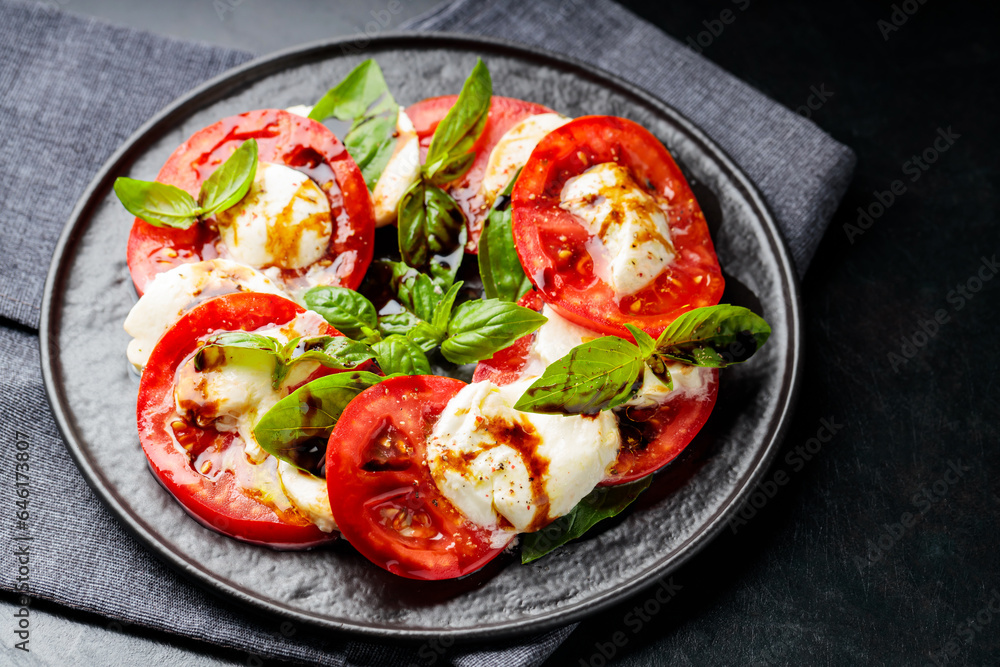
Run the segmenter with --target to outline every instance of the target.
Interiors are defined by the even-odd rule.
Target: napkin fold
[[[2,535],[8,545],[27,545],[28,579],[17,580],[24,564],[13,546],[0,551],[0,590],[13,591],[26,582],[32,596],[100,614],[119,623],[150,627],[239,650],[258,658],[294,659],[327,665],[426,664],[419,645],[380,643],[292,624],[238,607],[185,581],[139,545],[89,489],[70,457],[51,416],[40,377],[37,333],[44,280],[54,244],[78,197],[105,160],[138,127],[167,103],[203,80],[250,59],[253,54],[176,40],[82,18],[46,6],[0,0],[0,212],[0,371],[6,379],[0,392],[0,498]],[[536,0],[504,2],[457,0],[411,21],[407,28],[475,33],[523,42],[590,62],[652,92],[684,113],[720,144],[755,182],[775,214],[800,272],[804,270],[849,180],[854,155],[808,121],[772,101],[612,2]],[[567,637],[573,626],[545,634],[491,645],[461,646],[442,656],[455,665],[539,665]],[[19,519],[17,502],[27,498],[27,515]],[[29,463],[24,478],[16,478],[17,463]]]

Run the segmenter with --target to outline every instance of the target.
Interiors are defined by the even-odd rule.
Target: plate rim
[[[356,35],[313,41],[254,58],[206,81],[172,101],[139,127],[109,156],[78,199],[57,241],[46,277],[39,328],[40,357],[44,387],[59,432],[89,487],[133,536],[152,554],[195,585],[248,607],[302,623],[370,638],[415,640],[446,637],[461,641],[482,641],[524,636],[564,627],[606,609],[652,586],[657,580],[674,572],[715,539],[730,519],[739,510],[771,464],[787,432],[800,391],[803,372],[803,319],[800,282],[785,240],[763,195],[733,159],[684,114],[654,95],[596,66],[555,52],[503,39],[441,32],[389,31],[369,38],[363,50],[355,46],[361,38]],[[579,76],[637,100],[671,121],[737,185],[763,225],[768,244],[778,265],[787,309],[788,346],[785,352],[787,370],[775,401],[779,409],[743,483],[733,489],[716,513],[675,550],[673,557],[635,573],[628,583],[587,600],[539,616],[469,628],[400,628],[335,620],[256,595],[254,591],[221,580],[159,541],[154,530],[131,512],[80,443],[68,415],[69,409],[53,363],[53,352],[59,319],[52,309],[58,298],[56,292],[65,277],[64,260],[105,191],[111,175],[129,166],[154,140],[148,137],[168,130],[177,119],[224,98],[244,86],[291,67],[322,60],[336,49],[353,49],[358,56],[364,52],[407,48],[432,49],[440,47],[478,51],[528,60]]]

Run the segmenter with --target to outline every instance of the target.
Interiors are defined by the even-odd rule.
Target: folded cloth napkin
[[[241,650],[252,656],[292,659],[335,665],[425,664],[418,645],[386,645],[290,624],[242,610],[186,582],[139,546],[89,490],[66,451],[48,408],[39,372],[37,329],[43,282],[55,241],[75,202],[103,161],[148,117],[194,84],[249,59],[252,54],[179,41],[76,17],[45,6],[0,0],[0,137],[0,209],[5,215],[0,240],[0,370],[6,378],[0,397],[0,467],[6,478],[0,486],[0,505],[10,512],[0,523],[7,544],[28,544],[27,582],[15,548],[0,550],[0,590],[15,591],[25,582],[32,596],[100,614],[124,625],[138,624]],[[488,3],[457,0],[410,22],[413,29],[470,32],[525,42],[593,63],[653,92],[691,118],[731,154],[762,191],[785,234],[800,272],[804,270],[850,177],[854,155],[808,121],[774,103],[617,5],[605,1],[562,3],[551,0]],[[495,646],[458,647],[446,659],[457,665],[539,665],[571,631],[572,627]],[[16,486],[18,453],[27,451],[29,483]],[[18,489],[28,488],[27,515],[17,516]]]

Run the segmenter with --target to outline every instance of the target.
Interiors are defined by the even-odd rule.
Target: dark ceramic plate
[[[798,289],[788,254],[760,194],[725,154],[676,111],[616,78],[577,63],[495,41],[422,34],[375,38],[361,55],[336,42],[303,47],[250,63],[211,81],[171,105],[143,127],[109,160],[78,204],[54,254],[42,307],[43,371],[54,413],[76,462],[97,493],[142,542],[166,562],[203,585],[254,606],[301,621],[369,635],[492,638],[539,631],[575,621],[639,591],[690,558],[720,530],[766,468],[785,429],[800,375],[801,337]],[[134,412],[138,382],[124,360],[128,338],[121,326],[135,299],[124,257],[131,221],[110,190],[115,176],[152,179],[173,149],[195,131],[220,118],[252,109],[313,102],[363,58],[377,58],[398,101],[408,104],[428,96],[456,92],[479,55],[489,64],[497,94],[533,100],[570,115],[607,114],[628,117],[648,128],[668,146],[691,181],[707,217],[728,284],[725,300],[749,306],[766,316],[774,331],[768,346],[749,363],[723,372],[718,404],[705,430],[626,516],[532,564],[523,567],[512,554],[500,557],[483,571],[460,581],[429,583],[396,578],[369,563],[343,542],[312,552],[279,552],[240,543],[200,527],[152,478],[138,443]]]

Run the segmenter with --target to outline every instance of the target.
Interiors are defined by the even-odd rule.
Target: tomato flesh
[[[137,419],[140,442],[153,472],[164,487],[180,502],[184,509],[202,524],[226,535],[248,542],[283,548],[305,548],[336,539],[337,533],[325,533],[294,510],[282,510],[239,484],[234,474],[228,470],[218,473],[210,468],[205,475],[199,469],[207,462],[217,465],[228,448],[244,446],[236,434],[190,423],[178,414],[174,397],[174,385],[179,370],[210,335],[222,331],[250,331],[290,322],[305,310],[292,301],[275,295],[244,292],[216,297],[204,302],[184,315],[162,337],[152,352],[142,375],[137,404]],[[332,326],[324,325],[316,334],[341,335]],[[322,369],[308,379],[330,372]]]
[[[489,115],[480,137],[474,145],[475,158],[467,173],[444,187],[459,205],[466,217],[468,232],[467,252],[476,253],[478,249],[478,242],[487,212],[481,187],[491,152],[505,133],[522,120],[533,115],[552,113],[551,109],[539,104],[493,95]],[[405,113],[410,117],[420,141],[422,163],[425,158],[432,136],[438,125],[458,99],[457,94],[426,99],[407,108]]]
[[[306,174],[327,194],[334,226],[327,257],[337,285],[354,289],[359,285],[372,258],[374,239],[374,210],[362,174],[340,141],[323,124],[282,110],[264,109],[226,118],[196,133],[174,151],[157,176],[157,181],[177,186],[196,198],[203,182],[246,140],[257,139],[259,160],[288,166]],[[153,276],[179,265],[217,257],[216,243],[220,236],[201,222],[186,230],[156,227],[136,217],[129,239],[127,260],[133,281],[140,296]],[[307,269],[284,269],[281,277],[291,283],[302,276]]]
[[[347,406],[330,436],[326,470],[332,512],[343,535],[356,549],[375,564],[395,574],[412,579],[435,580],[459,577],[480,569],[504,549],[491,546],[491,533],[469,522],[437,489],[426,462],[426,440],[448,401],[466,385],[457,379],[435,376],[406,376],[389,379],[362,392]]]
[[[694,308],[717,304],[725,286],[705,219],[691,189],[668,151],[651,133],[630,120],[605,116],[587,116],[575,119],[551,132],[537,145],[519,177],[512,194],[513,228],[516,249],[526,273],[548,303],[569,320],[607,334],[630,336],[624,325],[631,322],[655,337],[680,314]],[[666,213],[676,256],[649,285],[628,296],[620,296],[595,274],[595,260],[587,246],[593,237],[575,215],[560,207],[562,189],[568,180],[593,166],[613,162],[627,168],[638,185],[668,201]]]

